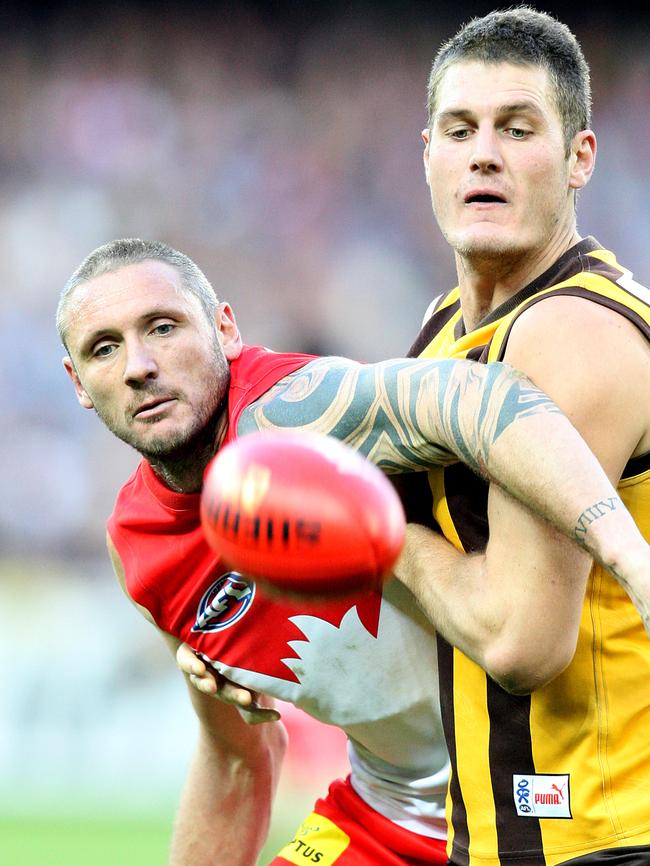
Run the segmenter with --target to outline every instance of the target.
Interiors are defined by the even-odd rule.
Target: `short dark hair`
[[[428,108],[429,126],[432,125],[439,85],[446,71],[453,63],[473,60],[485,63],[508,63],[541,66],[548,71],[555,93],[556,104],[562,125],[567,154],[576,132],[589,128],[591,113],[591,92],[589,68],[576,38],[567,26],[551,16],[526,5],[511,9],[494,11],[482,17],[473,19],[466,24],[450,39],[441,46],[434,60],[428,83]]]
[[[197,297],[209,318],[213,320],[218,304],[218,300],[211,284],[201,270],[188,256],[161,242],[143,240],[139,238],[127,238],[112,241],[97,248],[88,255],[68,280],[61,293],[56,314],[56,323],[60,338],[66,349],[67,321],[66,313],[69,301],[76,288],[103,274],[115,272],[125,266],[151,260],[163,262],[175,268],[179,273],[183,289]]]

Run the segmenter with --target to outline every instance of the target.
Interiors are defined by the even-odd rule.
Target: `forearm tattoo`
[[[295,428],[326,433],[349,443],[387,472],[422,471],[434,465],[446,465],[460,459],[482,475],[489,466],[490,449],[505,430],[516,421],[529,415],[559,411],[553,402],[522,376],[503,364],[480,365],[465,361],[420,359],[397,359],[376,364],[362,365],[342,358],[322,358],[286,377],[245,410],[238,425],[239,434],[261,429]]]
[[[606,516],[619,508],[622,504],[621,500],[617,497],[608,497],[610,498],[598,501],[581,513],[574,528],[574,535],[575,539],[580,545],[584,546],[588,530],[592,523],[601,518]]]

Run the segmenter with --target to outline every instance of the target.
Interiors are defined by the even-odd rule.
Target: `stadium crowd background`
[[[285,3],[148,5],[29,6],[6,10],[0,31],[0,379],[1,387],[0,510],[0,864],[14,866],[2,853],[2,822],[39,814],[88,818],[101,813],[171,816],[192,741],[192,724],[181,684],[158,638],[132,611],[115,586],[103,548],[103,525],[118,487],[137,460],[78,406],[62,368],[53,319],[58,292],[73,269],[93,247],[117,236],[162,239],[194,257],[222,297],[233,303],[246,340],[284,350],[346,354],[366,361],[401,354],[408,348],[431,296],[454,283],[453,260],[434,226],[421,165],[419,130],[425,125],[425,81],[434,49],[469,16],[490,10],[491,3],[467,4],[462,15],[442,4]],[[641,282],[650,283],[650,80],[648,46],[650,18],[566,17],[562,8],[536,4],[563,17],[577,32],[594,73],[594,125],[600,144],[596,176],[579,201],[579,225],[614,250]],[[290,711],[292,750],[285,790],[302,800],[296,818],[314,789],[344,765],[341,738],[320,730],[316,741]],[[31,866],[23,851],[15,866]]]

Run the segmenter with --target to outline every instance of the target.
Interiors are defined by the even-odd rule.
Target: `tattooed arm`
[[[492,484],[488,499],[489,540],[485,553],[467,556],[421,527],[411,527],[406,551],[398,566],[398,575],[412,589],[441,632],[509,691],[526,693],[555,679],[573,660],[582,623],[588,633],[590,615],[599,622],[604,609],[617,614],[619,632],[633,647],[638,621],[617,586],[598,573],[587,583],[592,561],[550,527]],[[629,460],[650,453],[650,347],[636,328],[606,308],[578,298],[561,297],[534,306],[518,319],[509,338],[506,359],[527,374],[554,398],[592,448],[612,484],[617,484]],[[611,534],[618,551],[604,559],[630,597],[650,635],[650,571],[647,547],[633,528],[615,493],[591,492],[576,518],[574,534],[579,542],[588,537],[592,551],[603,541],[607,550]],[[572,446],[563,454],[545,453],[538,472],[549,478],[548,471],[568,458],[574,466],[564,467],[552,493],[562,498],[582,470],[578,450]],[[647,534],[649,527],[643,507],[642,485],[634,484],[626,489],[637,501]],[[531,442],[531,457],[542,457],[545,448]]]
[[[483,365],[465,361],[398,359],[365,366],[343,358],[321,358],[285,378],[244,411],[238,427],[239,434],[264,429],[293,428],[328,433],[353,446],[388,473],[420,471],[461,460],[478,473],[496,483],[575,540],[611,568],[616,566],[624,544],[606,524],[615,524],[641,552],[645,545],[611,483],[573,426],[550,399],[523,376],[504,364]]]
[[[296,428],[328,433],[352,445],[388,473],[422,470],[459,459],[500,486],[589,550],[595,557],[622,576],[648,565],[648,548],[604,472],[569,421],[551,400],[520,374],[503,364],[482,365],[464,361],[394,360],[365,366],[337,357],[316,360],[283,380],[244,412],[237,431],[241,434],[259,429]],[[433,622],[462,645],[468,631],[463,625],[460,637],[430,609]],[[452,548],[436,557],[458,555]],[[491,634],[496,620],[486,623]]]

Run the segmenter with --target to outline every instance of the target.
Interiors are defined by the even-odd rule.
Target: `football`
[[[330,595],[380,587],[396,561],[404,542],[405,518],[400,499],[384,473],[350,447],[327,435],[289,431],[259,431],[236,440],[224,447],[207,466],[201,500],[201,518],[207,540],[228,567],[278,590],[299,594]]]

